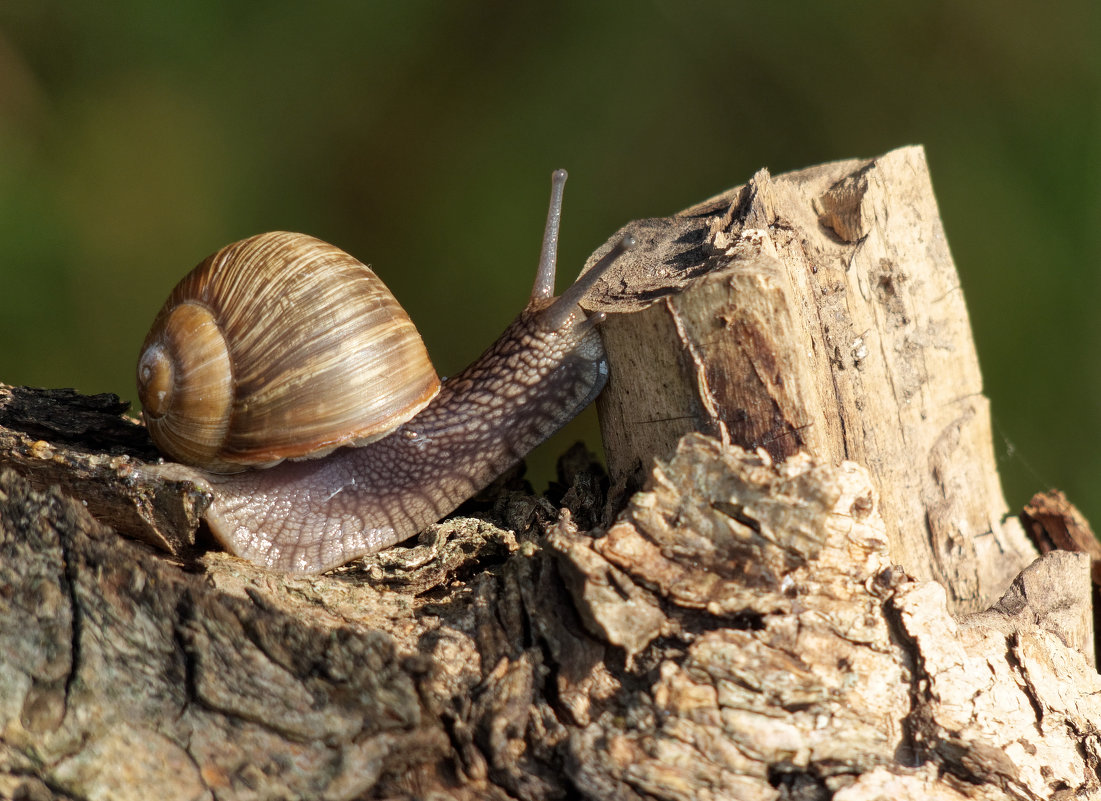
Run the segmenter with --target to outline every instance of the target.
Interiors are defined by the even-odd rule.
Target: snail
[[[474,495],[586,407],[602,389],[609,373],[597,327],[604,314],[585,315],[577,303],[616,258],[636,244],[626,236],[560,296],[553,296],[565,170],[553,172],[550,204],[536,279],[527,305],[492,346],[463,371],[441,383],[408,316],[373,272],[343,251],[304,234],[265,233],[228,246],[202,262],[174,288],[143,344],[137,370],[139,393],[149,433],[166,458],[197,467],[213,498],[203,518],[226,550],[270,569],[303,574],[321,572],[406,540]]]

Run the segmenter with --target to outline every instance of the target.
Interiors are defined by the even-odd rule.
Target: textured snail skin
[[[272,569],[296,573],[317,573],[400,542],[452,511],[576,415],[596,397],[607,379],[607,365],[594,318],[587,319],[574,302],[568,315],[561,306],[536,297],[493,346],[463,372],[443,383],[440,393],[429,406],[389,436],[361,448],[343,448],[318,461],[285,462],[271,469],[224,476],[207,476],[216,496],[205,517],[213,533],[229,551]]]

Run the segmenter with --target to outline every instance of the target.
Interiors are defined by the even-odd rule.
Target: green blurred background
[[[999,439],[996,443],[1010,506],[1016,509],[1034,490],[1057,486],[1101,523],[1101,374],[1097,306],[1101,293],[1101,4],[1094,0],[1059,3],[755,4],[704,2],[593,3],[295,2],[87,3],[5,0],[0,5],[0,381],[133,395],[133,361],[148,324],[173,283],[208,253],[247,234],[279,228],[312,232],[374,265],[415,319],[441,372],[453,374],[495,337],[527,297],[539,246],[551,169],[571,170],[562,240],[560,285],[607,236],[629,219],[668,214],[747,179],[762,165],[777,173],[829,160],[878,154],[911,142],[925,144],[947,233],[964,284]],[[564,444],[581,435],[597,446],[590,418],[541,451],[532,470],[542,479]]]

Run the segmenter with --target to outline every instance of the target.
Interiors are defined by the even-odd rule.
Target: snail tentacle
[[[564,186],[569,174],[563,168],[552,172],[552,189],[538,267],[531,295],[531,301],[551,299],[554,295],[554,288],[558,245],[562,214]]]

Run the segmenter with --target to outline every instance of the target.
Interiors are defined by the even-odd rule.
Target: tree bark
[[[602,409],[611,470],[621,485],[644,481],[606,529],[592,528],[606,502],[599,471],[577,450],[563,460],[553,504],[504,481],[461,516],[433,526],[416,539],[326,575],[306,578],[272,574],[205,546],[197,521],[206,499],[187,480],[166,481],[144,469],[148,440],[105,399],[0,387],[0,798],[223,799],[487,798],[758,799],[1027,799],[1101,796],[1101,681],[1094,668],[1088,555],[1055,549],[1037,560],[1019,526],[1005,521],[964,310],[918,150],[910,148],[867,162],[847,162],[753,182],[672,218],[632,224],[645,245],[633,265],[589,301],[616,312],[605,322],[613,380]],[[1034,502],[1035,525],[1059,516]],[[1068,513],[1062,526],[1086,526]]]

